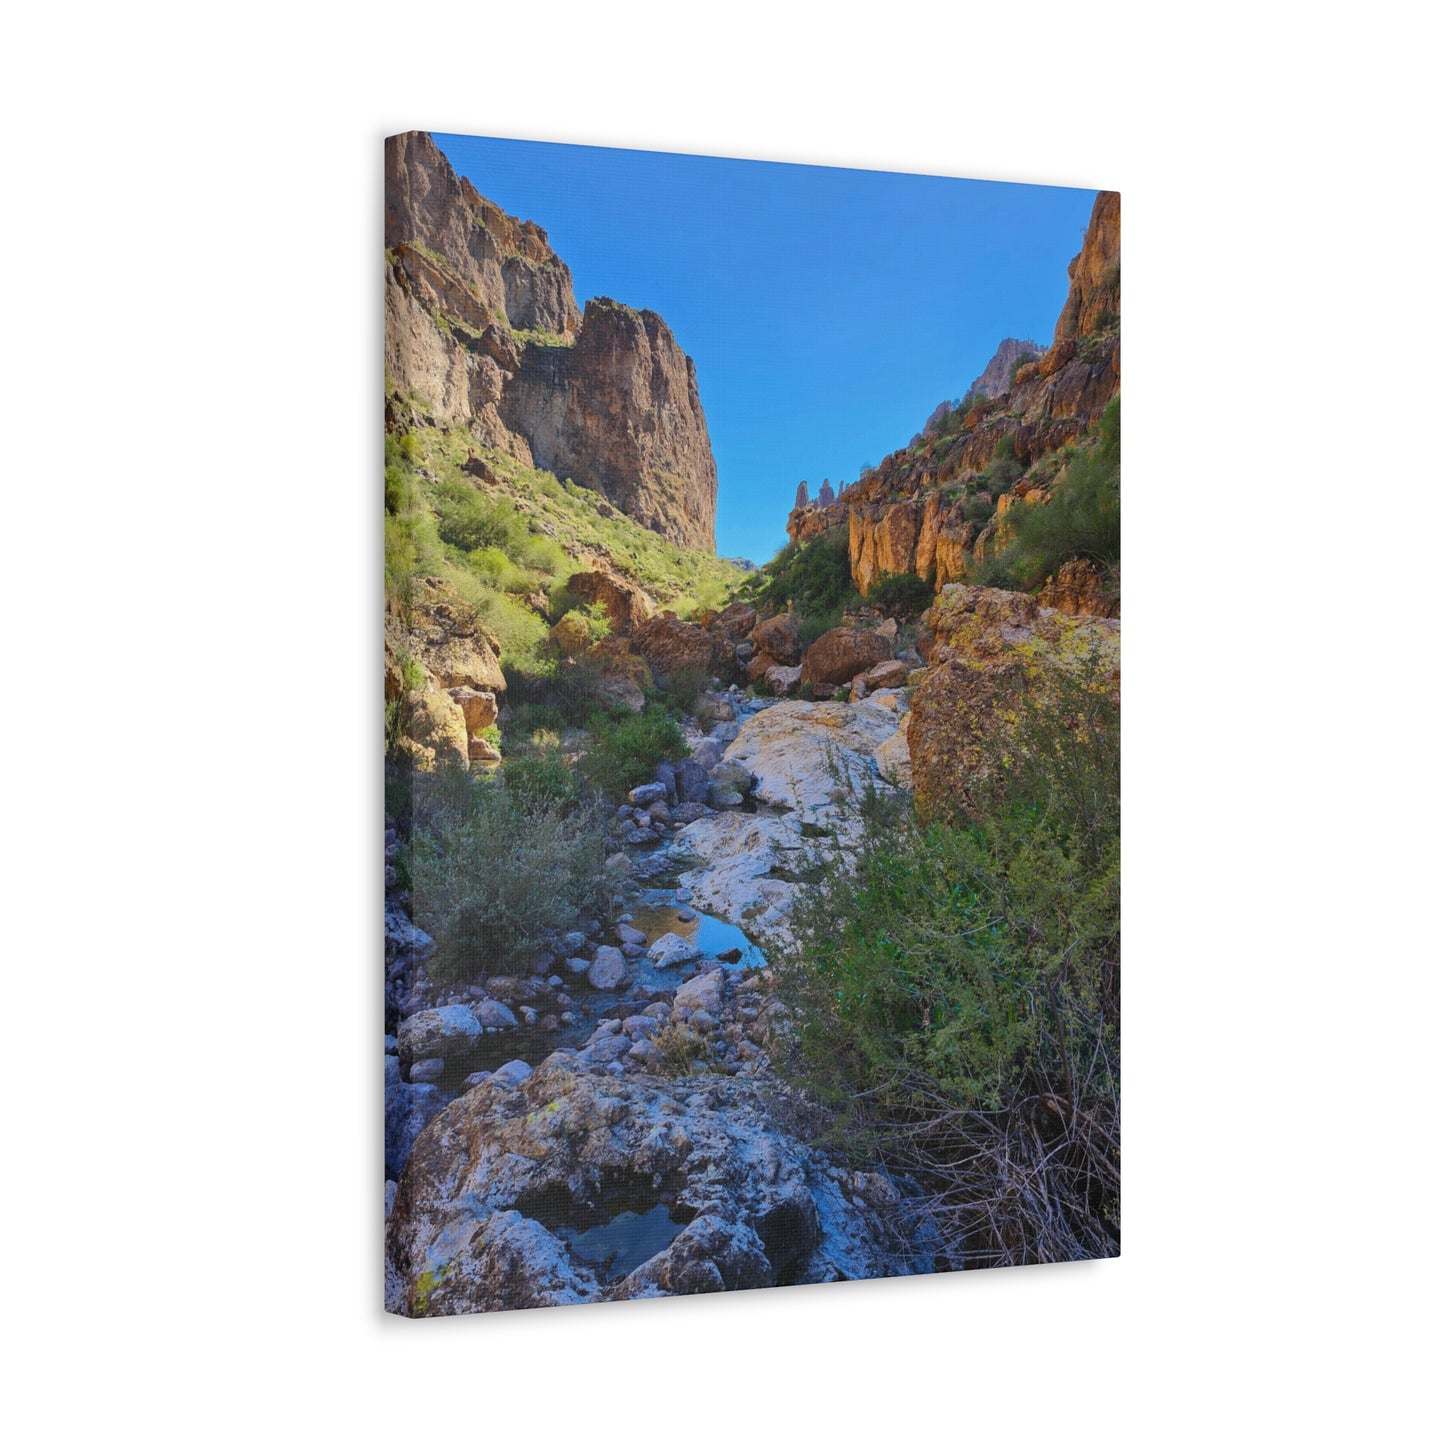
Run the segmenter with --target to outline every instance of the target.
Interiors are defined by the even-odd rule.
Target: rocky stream
[[[436,1315],[911,1273],[933,1268],[928,1233],[906,1207],[907,1182],[853,1168],[815,1143],[821,1120],[773,1071],[770,1052],[788,1022],[773,995],[764,947],[786,941],[794,899],[816,849],[844,846],[857,834],[862,791],[908,784],[906,694],[882,687],[846,703],[755,699],[736,689],[705,696],[688,757],[632,792],[612,823],[617,848],[607,862],[616,882],[612,920],[582,918],[522,977],[493,977],[461,989],[433,987],[426,974],[432,943],[389,898],[386,923],[390,1035],[386,1035],[386,1306],[397,1314]]]

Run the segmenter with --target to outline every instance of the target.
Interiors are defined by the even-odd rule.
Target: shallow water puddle
[[[674,1220],[666,1203],[659,1203],[644,1213],[624,1211],[607,1222],[580,1232],[565,1225],[554,1227],[553,1231],[566,1245],[573,1256],[594,1271],[602,1282],[611,1283],[621,1279],[668,1246],[685,1226],[685,1221]]]
[[[702,950],[704,957],[716,957],[722,952],[735,948],[741,951],[740,965],[760,969],[766,966],[766,957],[739,927],[668,900],[649,901],[645,894],[631,909],[633,926],[645,934],[649,946],[659,937],[668,932],[673,932],[695,944]],[[692,912],[695,916],[685,921],[678,917],[680,912]]]

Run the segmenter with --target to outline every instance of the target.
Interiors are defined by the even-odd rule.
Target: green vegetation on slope
[[[741,576],[728,562],[677,546],[616,511],[601,494],[523,464],[495,449],[478,449],[469,429],[419,426],[386,442],[386,567],[388,592],[405,601],[418,575],[442,576],[471,605],[501,640],[504,657],[525,661],[538,657],[553,614],[544,617],[523,598],[557,593],[571,574],[584,568],[579,554],[609,555],[615,568],[681,616],[724,604]]]
[[[843,609],[858,607],[862,600],[851,578],[847,527],[840,527],[800,544],[791,540],[775,558],[750,577],[739,594],[762,610],[772,612],[791,609],[798,616],[805,644],[841,622]]]
[[[1003,544],[970,570],[970,581],[1024,591],[1035,590],[1064,563],[1079,558],[1100,566],[1117,596],[1121,543],[1120,471],[1121,467],[1120,401],[1116,396],[1093,429],[1093,444],[1056,453],[1059,470],[1046,504],[1012,508],[1006,515]],[[1007,458],[999,458],[990,467],[1010,465]]]

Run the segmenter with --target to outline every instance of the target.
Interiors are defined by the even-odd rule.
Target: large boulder
[[[892,657],[889,641],[876,632],[840,627],[825,633],[807,649],[802,661],[802,681],[816,687],[839,686],[849,683],[853,677]]]
[[[592,632],[585,617],[575,610],[565,613],[549,631],[549,639],[564,656],[575,657],[585,652],[592,644]]]
[[[587,973],[588,982],[594,988],[600,990],[614,990],[622,987],[630,981],[630,975],[624,956],[618,948],[608,945],[599,946]]]
[[[637,1045],[621,1028],[598,1036],[584,1051],[554,1053],[513,1089],[475,1088],[447,1107],[417,1138],[386,1223],[387,1309],[422,1316],[914,1272],[920,1266],[890,1241],[886,1218],[853,1190],[843,1191],[819,1154],[773,1117],[753,1083],[723,1078],[672,1080],[654,1075],[615,1077],[608,1071]],[[625,1211],[648,1213],[662,1204],[683,1228],[620,1280],[567,1249],[566,1240]]]
[[[469,755],[469,739],[465,715],[461,707],[446,694],[428,689],[417,689],[407,693],[401,703],[399,751],[417,768],[427,770],[450,763],[466,765]]]
[[[706,629],[670,616],[651,619],[637,628],[634,634],[634,646],[650,666],[659,686],[667,686],[676,674],[683,671],[708,672],[713,658],[714,639]]]
[[[653,602],[639,586],[603,572],[587,571],[574,574],[567,581],[566,588],[580,599],[590,604],[602,603],[614,634],[627,637],[653,616]]]
[[[784,613],[758,624],[748,636],[755,649],[754,662],[760,656],[786,666],[799,664],[802,649],[798,619],[793,614]]]
[[[397,1033],[399,1053],[403,1064],[409,1065],[416,1060],[435,1057],[454,1059],[470,1052],[482,1035],[483,1026],[472,1011],[463,1005],[458,1004],[420,1011],[403,1020]]]
[[[740,642],[751,634],[757,625],[757,613],[754,607],[744,602],[734,602],[717,614],[713,626],[724,633],[730,642],[735,644]]]

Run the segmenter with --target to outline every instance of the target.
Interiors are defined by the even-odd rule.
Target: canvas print
[[[426,1317],[1106,1258],[1120,1252],[1120,200],[1110,192],[412,132],[384,142],[385,1302],[394,1314]]]

